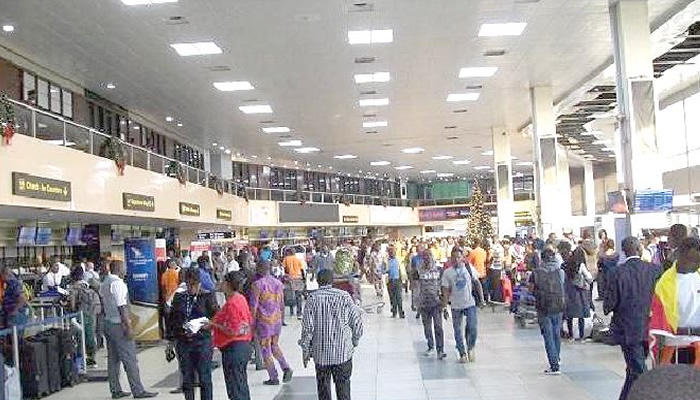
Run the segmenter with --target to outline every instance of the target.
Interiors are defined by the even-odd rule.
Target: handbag
[[[577,288],[583,290],[589,290],[590,288],[590,283],[583,272],[581,267],[586,268],[585,264],[581,264],[578,270],[576,275],[572,281],[572,284]]]
[[[466,268],[469,274],[471,280],[472,286],[472,290],[471,290],[473,298],[474,298],[476,306],[482,306],[483,303],[481,297],[480,297],[478,292],[476,289],[476,282],[471,270],[472,269],[471,265],[467,265]]]

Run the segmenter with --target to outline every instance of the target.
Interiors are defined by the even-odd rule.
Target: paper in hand
[[[197,334],[201,329],[204,325],[205,323],[209,322],[209,319],[205,317],[201,317],[203,318],[199,318],[188,321],[184,326],[189,332],[193,334]]]

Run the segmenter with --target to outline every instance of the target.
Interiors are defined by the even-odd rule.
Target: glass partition
[[[65,146],[70,148],[88,153],[90,153],[90,132],[84,128],[80,126],[70,123],[66,123],[66,141]]]
[[[64,134],[63,129],[64,125],[62,121],[58,120],[51,116],[41,113],[36,113],[36,120],[37,125],[36,130],[36,136],[37,138],[48,142],[55,145],[63,145]]]

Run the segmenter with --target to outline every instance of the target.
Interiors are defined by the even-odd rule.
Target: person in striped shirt
[[[351,400],[350,379],[352,372],[352,356],[363,333],[363,326],[360,309],[354,302],[349,293],[332,287],[333,275],[333,270],[323,270],[318,273],[317,280],[320,288],[310,295],[303,313],[301,338],[299,342],[302,349],[303,360],[305,368],[312,357],[315,363],[318,395],[319,400],[331,400],[331,377],[335,383],[337,400]]]

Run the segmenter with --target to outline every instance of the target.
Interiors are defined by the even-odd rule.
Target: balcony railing
[[[222,182],[223,192],[238,196],[246,194],[250,200],[298,201],[302,200],[325,203],[344,203],[369,205],[410,206],[410,200],[365,195],[272,189],[250,188],[231,180],[219,180],[212,174],[202,169],[194,168],[176,160],[153,152],[148,149],[119,140],[124,150],[125,164],[165,175],[169,164],[173,162],[183,166],[185,181],[215,190],[217,181]],[[102,150],[111,136],[95,129],[84,126],[45,111],[8,98],[14,108],[16,121],[16,133],[33,137],[60,146],[98,156],[105,157]]]

